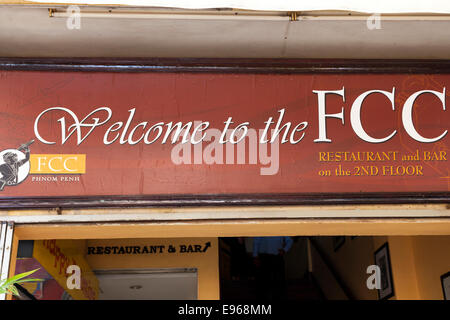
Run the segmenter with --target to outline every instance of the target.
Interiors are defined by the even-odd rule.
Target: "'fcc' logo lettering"
[[[84,174],[85,172],[86,154],[35,154],[30,157],[31,166],[30,171],[31,174]]]

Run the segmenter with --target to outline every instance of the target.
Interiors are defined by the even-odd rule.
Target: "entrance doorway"
[[[35,217],[19,217],[14,219],[23,223],[15,226],[11,257],[10,276],[37,268],[33,262],[25,266],[17,254],[18,243],[28,240],[32,242],[56,241],[60,250],[56,250],[53,244],[49,244],[48,256],[40,260],[43,272],[34,276],[46,279],[45,285],[35,285],[28,288],[36,297],[45,298],[46,288],[61,286],[65,283],[67,277],[62,271],[66,265],[62,261],[73,263],[72,257],[85,270],[90,270],[83,279],[94,281],[96,270],[140,269],[144,270],[167,269],[197,269],[197,299],[232,299],[244,294],[248,297],[251,292],[243,290],[242,282],[256,280],[251,276],[235,277],[231,270],[232,261],[236,261],[229,245],[223,245],[225,238],[287,236],[292,238],[294,243],[289,253],[285,256],[286,260],[293,259],[297,263],[285,262],[288,287],[304,285],[305,271],[310,274],[311,264],[313,272],[327,270],[331,264],[351,293],[348,299],[378,299],[377,290],[368,290],[366,284],[368,276],[367,267],[375,263],[375,253],[387,243],[391,258],[394,295],[392,299],[443,299],[441,277],[449,272],[450,262],[445,254],[450,249],[449,218],[371,218],[333,219],[329,218],[313,219],[262,219],[257,221],[248,219],[211,221],[207,220],[176,222],[104,223],[80,223],[38,224]],[[333,273],[321,272],[322,276],[314,277],[326,299],[343,299],[342,291],[334,286],[326,290],[325,285],[332,283]],[[97,296],[86,289],[82,296],[71,295],[73,299],[100,298],[100,290]],[[68,298],[63,292],[54,290],[55,294],[49,298]],[[56,258],[54,252],[62,252],[67,259]],[[325,252],[329,259],[318,259],[320,252]],[[288,289],[296,294],[295,299],[300,299],[298,290]],[[246,249],[246,253],[252,262],[251,252]],[[87,262],[83,267],[81,256]],[[60,219],[70,219],[63,214]],[[23,269],[18,268],[20,264],[27,267]],[[169,252],[171,246],[177,250]],[[296,258],[306,256],[313,259]],[[326,295],[329,290],[334,295]],[[362,261],[354,257],[363,257]],[[53,270],[56,261],[57,269]]]
[[[261,242],[261,237],[220,238],[220,261],[221,299],[225,300],[242,299],[290,300],[347,300],[410,299],[432,299],[441,300],[446,296],[442,279],[448,278],[450,267],[450,256],[446,254],[450,249],[450,236],[342,236],[303,236],[291,237],[288,246],[280,239],[285,237],[265,237],[266,243],[255,248],[255,241]]]

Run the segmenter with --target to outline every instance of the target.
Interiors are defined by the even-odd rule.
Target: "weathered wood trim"
[[[279,74],[291,74],[324,73],[328,74],[345,73],[411,73],[434,74],[450,72],[450,60],[355,60],[339,59],[333,60],[313,59],[309,60],[299,59],[247,59],[213,58],[161,58],[139,59],[109,59],[87,58],[0,58],[0,70],[41,71],[67,71],[90,72],[183,72],[206,73],[232,73]]]
[[[450,192],[434,193],[365,193],[309,194],[219,194],[197,195],[192,194],[184,195],[159,195],[137,196],[95,196],[83,197],[71,196],[62,198],[58,197],[6,197],[0,198],[0,209],[14,209],[75,208],[142,207],[188,207],[211,206],[275,206],[298,205],[344,205],[367,204],[421,204],[450,203]]]

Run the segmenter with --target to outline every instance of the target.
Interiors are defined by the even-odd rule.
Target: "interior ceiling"
[[[268,21],[150,19],[139,19],[81,18],[81,29],[70,30],[66,26],[66,18],[49,18],[48,7],[5,6],[0,6],[0,57],[142,57],[267,58],[336,58],[359,59],[450,59],[450,20],[385,20],[381,19],[381,29],[369,30],[365,19],[355,20],[328,20]]]
[[[113,271],[104,273],[96,274],[96,277],[99,281],[100,290],[99,297],[100,300],[165,300],[169,299],[174,300],[197,300],[197,287],[198,277],[197,272],[174,272],[168,269],[166,273],[162,272],[152,273],[150,269],[144,274],[142,269],[137,273],[121,273],[121,271]]]

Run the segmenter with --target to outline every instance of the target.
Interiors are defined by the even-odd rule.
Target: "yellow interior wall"
[[[369,290],[366,286],[366,281],[369,275],[365,271],[369,265],[374,264],[374,252],[388,241],[394,289],[394,296],[389,299],[396,300],[414,300],[423,299],[442,300],[443,298],[440,276],[450,271],[450,236],[377,236],[375,237],[358,237],[352,240],[347,236],[344,245],[334,253],[332,237],[316,238],[320,246],[343,281],[350,290],[356,299],[378,299],[377,290]]]
[[[414,257],[412,237],[396,236],[392,237],[374,237],[374,252],[386,242],[388,242],[390,259],[392,272],[392,276],[394,284],[394,296],[389,299],[394,300],[415,300],[420,298],[417,286],[415,265],[414,264]]]
[[[78,300],[86,300],[84,299],[94,300],[98,299],[99,289],[98,281],[85,258],[86,240],[55,240],[54,244],[47,243],[43,240],[35,240],[33,252],[33,256],[41,265],[59,284],[73,299]],[[84,287],[83,284],[81,290],[77,289],[69,289],[67,285],[67,280],[69,276],[64,270],[71,264],[77,264],[81,269],[82,282],[86,282]],[[58,258],[51,252],[54,250],[60,254]],[[61,253],[64,257],[64,259],[60,258]]]
[[[215,300],[220,299],[219,270],[218,245],[218,238],[178,238],[174,239],[127,239],[87,240],[87,247],[106,246],[146,246],[157,245],[174,246],[178,249],[179,245],[199,244],[203,246],[209,241],[212,245],[205,253],[180,253],[179,250],[175,253],[169,253],[164,249],[164,253],[152,254],[118,254],[86,255],[87,260],[92,269],[96,269],[141,268],[197,268],[198,272],[198,299],[202,300],[205,299]]]
[[[375,250],[387,241],[389,245],[394,286],[394,292],[395,296],[391,299],[403,300],[407,299],[442,300],[443,298],[440,276],[450,270],[450,236],[391,236],[389,237],[374,237],[374,242]]]
[[[440,279],[440,276],[450,271],[450,236],[418,236],[416,237],[412,237],[412,241],[414,250],[415,265],[417,277],[417,284],[421,299],[430,299],[441,300],[444,298]]]

